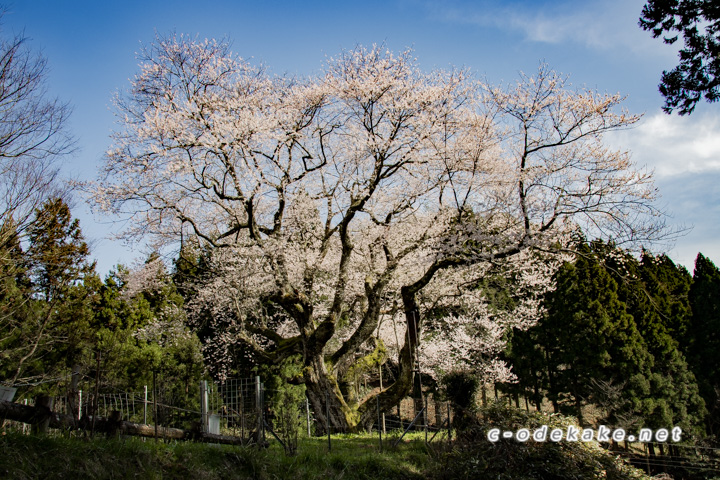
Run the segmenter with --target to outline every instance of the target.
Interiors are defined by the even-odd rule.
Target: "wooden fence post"
[[[156,373],[153,369],[153,400],[155,432],[155,440],[157,443],[158,437],[158,423],[157,396],[156,377]]]
[[[41,434],[47,433],[50,422],[50,417],[52,413],[54,404],[54,397],[44,396],[46,395],[41,395],[35,398],[35,404],[36,416],[35,420],[32,424],[31,433],[36,434],[40,433]]]
[[[108,438],[118,438],[120,433],[120,429],[122,424],[122,413],[117,410],[112,410],[107,420],[108,426],[106,434]]]

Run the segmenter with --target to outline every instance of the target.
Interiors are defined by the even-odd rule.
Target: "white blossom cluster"
[[[135,338],[164,346],[178,343],[190,339],[192,335],[188,329],[186,313],[182,307],[172,302],[163,301],[163,305],[154,313],[154,317],[145,325],[139,328],[134,334]],[[168,288],[170,281],[166,266],[159,256],[130,269],[124,269],[119,272],[118,276],[121,282],[121,297],[127,302],[132,302],[140,293],[164,296],[163,290]]]
[[[456,271],[451,273],[456,278],[438,277],[428,288],[424,295],[435,297],[431,308],[454,312],[436,320],[426,327],[426,332],[420,345],[418,358],[419,366],[425,373],[435,377],[454,370],[461,369],[473,371],[485,382],[512,382],[517,379],[506,364],[498,358],[505,347],[508,333],[512,329],[524,330],[534,325],[545,312],[542,303],[542,296],[554,287],[552,276],[563,260],[568,258],[564,255],[549,256],[533,255],[526,251],[495,268],[479,272],[477,268],[469,268],[462,272]],[[499,293],[509,296],[512,306],[499,305],[490,298],[487,291],[477,285],[477,279],[494,277],[505,279],[511,278]]]
[[[341,371],[369,349],[378,335],[404,366],[411,357],[428,371],[441,372],[467,361],[488,380],[509,381],[513,376],[496,358],[509,328],[528,328],[541,312],[539,299],[573,230],[613,236],[619,242],[650,238],[658,230],[651,175],[635,168],[628,153],[609,150],[602,142],[603,133],[632,125],[639,117],[614,111],[623,98],[575,88],[543,65],[535,77],[523,76],[516,86],[503,89],[482,84],[465,71],[421,72],[409,51],[397,56],[379,47],[358,47],[328,61],[323,76],[305,79],[274,77],[233,54],[226,43],[173,37],[159,40],[144,52],[142,66],[129,91],[117,99],[120,126],[107,153],[103,178],[93,187],[99,208],[130,216],[129,236],[150,236],[159,243],[195,241],[209,252],[209,272],[199,281],[189,315],[213,323],[217,333],[207,353],[217,363],[227,366],[234,345],[243,344],[257,355],[269,355],[287,339],[299,338],[312,382],[325,375],[342,377]],[[514,309],[499,311],[474,285],[495,268],[512,280]],[[450,313],[439,321],[431,316],[442,308]],[[420,349],[410,326],[417,325]]]
[[[128,300],[133,298],[142,292],[154,292],[158,291],[167,285],[167,271],[162,259],[158,257],[128,270],[123,270],[119,272],[119,277],[122,283],[122,294],[125,299]]]
[[[161,346],[176,344],[191,339],[192,335],[185,322],[185,312],[180,308],[174,305],[168,305],[154,318],[146,325],[138,329],[134,334],[135,338],[151,343],[156,343]]]

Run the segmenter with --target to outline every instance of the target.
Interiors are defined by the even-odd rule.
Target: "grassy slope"
[[[321,439],[307,439],[302,442],[299,455],[287,458],[276,445],[266,449],[214,446],[187,443],[169,444],[133,439],[119,440],[63,438],[53,437],[38,438],[8,433],[0,438],[0,479],[59,479],[63,478],[122,479],[138,478],[147,479],[280,479],[290,478],[294,480],[322,478],[327,479],[376,479],[381,478],[414,479],[427,478],[422,472],[427,470],[431,460],[421,442],[411,442],[394,451],[378,454],[377,445],[367,438],[333,439],[333,451],[328,454],[326,441]]]
[[[485,438],[487,429],[496,426],[507,429],[534,428],[547,423],[550,427],[566,428],[572,421],[561,416],[530,413],[506,407],[485,409],[483,419],[474,420],[462,438],[449,449],[446,443],[436,443],[427,448],[423,434],[414,434],[416,439],[402,442],[397,449],[387,448],[393,439],[386,437],[385,452],[379,453],[377,437],[365,435],[333,437],[332,451],[328,452],[327,440],[323,438],[302,438],[297,456],[287,457],[275,441],[266,449],[220,446],[189,443],[165,443],[131,438],[118,440],[23,436],[15,433],[0,436],[0,479],[58,479],[62,478],[123,479],[139,478],[146,479],[345,479],[463,479],[494,478],[510,480],[529,479],[577,479],[638,480],[648,478],[639,471],[625,465],[611,454],[593,443],[577,442],[519,442],[512,440],[490,443]]]

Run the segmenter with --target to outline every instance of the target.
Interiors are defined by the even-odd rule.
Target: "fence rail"
[[[201,382],[192,401],[178,402],[163,393],[163,388],[144,387],[140,392],[98,392],[79,389],[65,396],[41,400],[34,405],[4,401],[0,405],[0,418],[31,425],[34,430],[46,428],[102,433],[110,435],[135,435],[168,439],[208,441],[233,444],[266,444],[268,440],[276,440],[288,448],[282,437],[284,416],[288,406],[280,401],[279,391],[266,388],[259,377],[251,378],[227,379],[224,383]],[[419,404],[415,399],[405,399],[390,411],[378,411],[376,421],[366,429],[369,433],[376,432],[382,449],[384,437],[393,436],[395,446],[409,430],[424,431],[426,442],[444,439],[451,440],[449,403],[426,399],[420,414],[416,410]],[[325,424],[323,415],[315,415],[307,399],[303,398],[292,410],[296,418],[292,420],[304,436],[350,433]]]
[[[235,437],[216,435],[196,430],[188,430],[155,425],[139,424],[122,420],[116,410],[110,417],[86,416],[78,420],[73,416],[52,411],[46,402],[39,401],[37,405],[32,406],[0,400],[0,418],[30,424],[39,431],[44,431],[48,428],[67,430],[80,430],[103,433],[110,435],[128,435],[180,440],[191,440],[225,444],[242,444],[242,440]]]
[[[266,388],[259,377],[239,379],[229,379],[222,383],[204,382],[197,386],[197,398],[189,404],[179,404],[163,393],[161,388],[145,388],[139,392],[87,392],[79,390],[68,395],[55,398],[40,396],[35,399],[35,405],[29,405],[26,398],[19,404],[0,397],[0,419],[17,422],[25,432],[28,424],[31,431],[40,432],[50,429],[104,434],[110,436],[126,435],[169,440],[181,440],[236,445],[267,445],[268,441],[278,441],[286,450],[290,451],[279,430],[278,420],[281,410],[288,406],[278,401],[279,391]],[[377,419],[367,429],[368,433],[376,433],[380,451],[387,445],[397,446],[409,431],[424,433],[425,442],[452,441],[452,411],[449,402],[437,401],[430,395],[422,400],[407,398],[388,411],[377,410]],[[660,455],[627,450],[614,452],[636,466],[654,473],[676,469],[705,469],[718,472],[716,449],[709,449],[714,453],[701,461],[694,460],[700,447],[675,445],[677,453],[665,455],[662,451]],[[315,415],[307,399],[303,399],[294,409],[304,437],[328,435],[328,449],[332,450],[331,434],[349,433],[324,424],[324,415]],[[688,456],[680,455],[681,449],[688,452]]]

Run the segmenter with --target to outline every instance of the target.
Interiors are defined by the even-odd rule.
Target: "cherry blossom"
[[[198,280],[197,295],[188,306],[189,317],[208,311],[218,330],[206,352],[218,364],[227,365],[232,345],[243,343],[260,361],[277,362],[288,356],[300,355],[308,397],[318,416],[324,418],[326,393],[330,393],[330,421],[336,428],[353,429],[373,421],[377,406],[387,410],[410,391],[416,361],[429,372],[447,371],[448,363],[475,360],[474,368],[488,380],[512,380],[512,375],[496,358],[506,329],[529,327],[541,312],[538,300],[573,233],[579,230],[621,241],[645,241],[663,232],[651,175],[635,167],[627,153],[610,150],[602,144],[603,133],[632,125],[639,117],[616,111],[623,98],[575,88],[544,66],[509,89],[484,85],[464,70],[421,72],[410,51],[396,55],[382,48],[356,48],[328,60],[323,74],[315,78],[273,77],[232,53],[227,43],[174,37],[160,38],[142,54],[140,71],[127,92],[116,99],[119,125],[106,156],[103,177],[92,187],[99,208],[129,218],[127,236],[151,239],[161,246],[178,246],[191,240],[209,252],[208,273]],[[396,380],[366,398],[354,399],[342,393],[346,373],[375,348],[379,336],[398,365]],[[499,311],[477,286],[490,274],[513,278],[515,305],[511,311]],[[432,315],[440,310],[448,313],[439,320]]]

